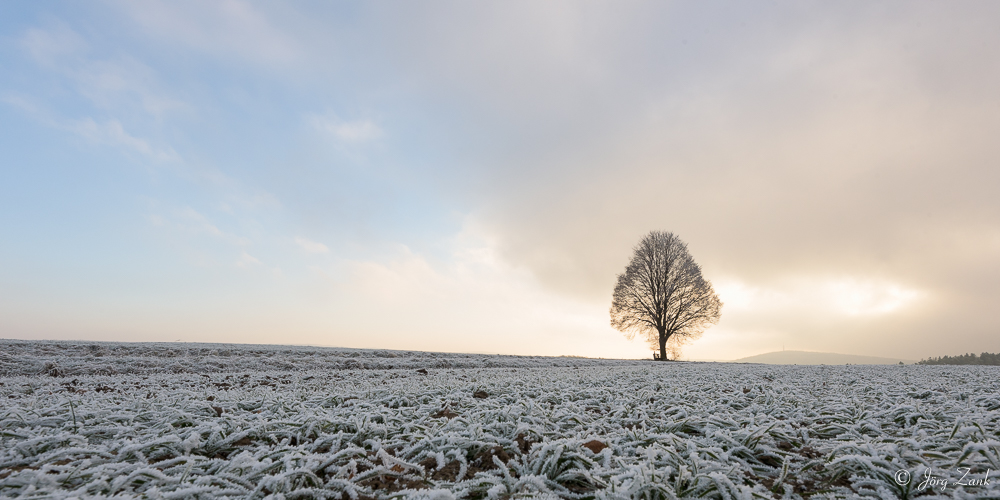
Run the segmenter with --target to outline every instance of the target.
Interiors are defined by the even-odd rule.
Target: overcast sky
[[[0,7],[0,338],[276,343],[518,354],[649,357],[649,347],[610,328],[608,311],[613,285],[639,239],[651,230],[673,231],[684,240],[725,303],[721,321],[683,351],[687,359],[733,359],[784,348],[908,358],[1000,350],[1000,29],[1000,2],[313,2],[227,2],[4,2]]]

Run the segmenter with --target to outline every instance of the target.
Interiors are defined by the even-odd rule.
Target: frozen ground
[[[790,366],[595,360],[228,345],[39,343],[0,340],[0,498],[496,498],[531,497],[592,498],[708,498],[857,497],[903,498],[923,495],[1000,498],[1000,385],[997,366]]]
[[[444,368],[545,367],[588,366],[596,364],[623,363],[622,361],[563,357],[512,356],[312,347],[234,344],[71,342],[38,342],[0,339],[0,376],[48,374],[62,376],[171,373],[208,373],[242,371],[305,371],[310,370]]]

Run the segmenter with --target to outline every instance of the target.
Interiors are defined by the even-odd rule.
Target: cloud
[[[149,67],[130,58],[124,58],[114,61],[89,61],[70,74],[78,83],[81,93],[98,105],[106,109],[117,110],[127,106],[141,109],[154,118],[161,119],[168,113],[188,113],[193,110],[192,106],[176,98],[167,95],[162,91],[156,75]],[[139,106],[133,106],[131,102],[122,101],[135,101]]]
[[[117,3],[146,34],[166,41],[172,45],[178,45],[223,58],[235,57],[243,61],[270,66],[285,67],[302,61],[303,50],[295,39],[274,26],[272,22],[275,12],[262,13],[258,5],[236,0],[225,0],[207,5],[196,2],[151,1],[140,6],[127,2]]]
[[[296,244],[300,246],[305,252],[310,253],[329,253],[329,248],[324,244],[300,237],[296,237],[294,240]]]
[[[50,67],[54,67],[72,58],[78,57],[89,49],[89,44],[76,32],[63,23],[51,29],[29,28],[20,39],[20,44],[38,64]]]
[[[382,135],[382,131],[373,121],[366,119],[354,121],[343,121],[335,117],[313,115],[307,119],[313,128],[343,144],[356,144],[370,141],[379,137]]]
[[[173,151],[152,148],[147,141],[129,134],[118,120],[108,120],[103,123],[98,123],[91,118],[65,122],[60,126],[94,143],[118,147],[140,153],[152,159],[159,161],[177,161],[180,157]]]
[[[866,280],[841,279],[829,283],[826,287],[826,291],[831,297],[831,302],[841,311],[850,316],[874,316],[902,312],[905,308],[913,306],[924,294],[917,290],[909,289],[899,285],[890,283],[882,283]]]
[[[207,216],[191,207],[184,207],[165,211],[165,213],[156,213],[148,215],[147,219],[153,227],[160,228],[164,233],[172,238],[189,237],[195,236],[200,237],[208,236],[213,240],[237,247],[247,247],[251,242],[250,238],[222,229]]]
[[[462,231],[449,240],[447,261],[437,261],[415,252],[405,245],[398,245],[390,257],[378,260],[354,260],[345,262],[343,278],[331,281],[336,291],[332,303],[337,304],[339,328],[355,333],[371,332],[365,345],[411,349],[470,352],[517,353],[530,344],[533,353],[552,355],[571,354],[608,357],[646,357],[645,344],[630,342],[609,327],[605,305],[598,307],[553,293],[540,286],[530,273],[514,268],[499,258],[491,242],[492,236],[482,231],[473,220],[466,220]],[[322,276],[328,276],[327,271],[317,270]]]
[[[114,116],[106,118],[70,118],[54,111],[51,103],[38,104],[41,98],[7,94],[4,101],[19,108],[37,120],[57,129],[69,131],[93,143],[115,147],[138,153],[160,162],[180,160],[177,153],[168,147],[153,147],[148,140],[126,130],[121,117],[130,117],[134,128],[147,119],[161,120],[167,112],[188,109],[185,103],[165,96],[161,90],[154,71],[144,64],[126,56],[103,60],[91,58],[88,54],[91,49],[86,40],[64,23],[47,29],[29,27],[20,38],[21,47],[41,69],[66,79],[74,89],[104,112]]]
[[[242,268],[246,268],[261,265],[261,261],[245,252],[242,252],[240,258],[236,262],[235,266]]]
[[[154,160],[162,162],[174,162],[180,160],[179,155],[171,149],[164,149],[153,147],[148,140],[133,135],[127,131],[118,119],[109,119],[99,122],[93,118],[72,119],[55,116],[46,108],[35,103],[34,100],[22,95],[8,94],[0,98],[1,101],[20,110],[39,122],[56,129],[70,132],[94,144],[109,146],[140,154]]]
[[[76,32],[63,23],[49,29],[33,28],[26,30],[20,41],[22,47],[39,66],[68,79],[80,94],[102,109],[120,113],[131,113],[137,109],[161,121],[168,112],[190,112],[192,107],[179,99],[169,96],[163,89],[155,70],[130,56],[118,54],[111,58],[102,59],[91,57],[89,44]]]
[[[207,6],[191,2],[117,3],[132,23],[109,56],[97,57],[100,39],[63,27],[24,31],[21,47],[38,67],[63,78],[97,110],[51,121],[89,140],[152,157],[172,154],[166,136],[204,159],[206,183],[242,193],[244,185],[272,185],[286,204],[271,203],[273,218],[231,230],[221,222],[166,214],[161,226],[240,245],[222,234],[251,234],[289,253],[281,266],[290,281],[311,245],[295,240],[296,233],[338,235],[321,272],[307,317],[330,331],[362,332],[419,348],[422,335],[441,346],[477,350],[514,330],[518,345],[532,346],[532,335],[543,336],[549,353],[571,343],[574,333],[619,339],[606,323],[611,289],[639,237],[653,229],[674,231],[685,241],[726,302],[721,323],[689,348],[692,358],[738,357],[788,347],[917,358],[945,332],[954,350],[1000,350],[997,318],[985,313],[1000,299],[1000,202],[994,192],[999,184],[1000,34],[994,27],[1000,5],[833,3],[717,6],[709,3],[480,3],[283,7],[228,1]],[[368,169],[340,169],[352,159],[309,148],[317,134],[344,153],[380,146]],[[176,119],[193,110],[211,123],[194,130]],[[7,102],[40,114],[42,100],[11,98]],[[462,219],[461,243],[446,245],[440,236],[451,232]],[[172,104],[179,94],[200,100],[189,108]],[[256,205],[213,195],[247,211]],[[235,249],[227,247],[218,261],[230,262]]]
[[[174,96],[175,92],[160,77],[161,73],[140,58],[147,55],[139,50],[103,52],[99,43],[91,43],[65,23],[56,22],[45,28],[27,28],[20,38],[20,46],[38,68],[55,83],[66,84],[91,105],[91,109],[71,116],[62,109],[62,97],[42,92],[34,88],[19,92],[6,92],[2,100],[49,127],[70,132],[92,143],[117,148],[129,154],[137,153],[166,167],[179,177],[222,191],[219,195],[235,206],[247,209],[262,207],[276,208],[281,204],[272,194],[243,184],[217,166],[203,160],[192,162],[186,161],[169,143],[181,135],[172,120],[191,117],[198,108]],[[194,147],[194,157],[205,154],[206,148],[202,145]],[[172,78],[183,77],[173,73]]]
[[[724,308],[718,332],[748,332],[746,349],[769,335],[800,339],[802,349],[835,348],[834,338],[856,340],[859,354],[918,356],[944,329],[955,332],[954,349],[999,349],[988,323],[960,302],[999,298],[1000,255],[995,250],[1000,200],[990,189],[1000,183],[999,146],[990,136],[1000,131],[1000,96],[990,88],[1000,85],[1000,34],[982,20],[997,13],[995,5],[946,10],[932,4],[915,4],[904,12],[872,6],[783,7],[725,14],[704,5],[621,12],[598,23],[595,11],[581,7],[555,21],[502,23],[516,8],[491,17],[468,11],[456,15],[469,21],[435,38],[413,27],[405,54],[432,102],[448,102],[454,110],[448,144],[463,144],[453,168],[438,175],[473,179],[455,187],[473,207],[472,214],[497,240],[498,256],[511,267],[528,270],[550,291],[592,303],[606,302],[616,276],[628,261],[631,246],[650,229],[673,230],[685,240],[711,280],[735,278],[751,287],[784,296],[805,293],[818,305],[736,314]],[[446,25],[454,19],[446,15],[435,21]]]
[[[149,213],[145,216],[151,235],[155,236],[158,247],[170,249],[174,255],[198,269],[222,269],[233,266],[240,268],[251,268],[261,264],[258,252],[267,252],[267,238],[255,232],[244,232],[253,227],[252,221],[225,213],[215,213],[212,217],[189,206],[183,207],[171,207],[154,200],[149,200]],[[264,253],[268,261],[272,262],[277,260],[274,253]],[[255,255],[251,254],[252,248],[256,248]],[[233,254],[239,255],[234,261]]]
[[[774,282],[771,286],[755,286],[736,280],[719,280],[715,287],[729,314],[739,315],[770,314],[823,316],[827,320],[834,320],[839,317],[876,316],[906,313],[906,309],[917,305],[921,299],[927,299],[926,292],[888,281],[848,277],[798,276]]]

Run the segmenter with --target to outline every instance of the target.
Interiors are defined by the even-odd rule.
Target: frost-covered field
[[[768,498],[943,495],[949,497],[1000,497],[1000,387],[998,367],[881,366],[783,366],[509,357],[229,345],[37,343],[0,340],[0,498],[488,498],[537,497],[588,498]]]
[[[55,342],[37,342],[0,339],[0,376],[49,374],[59,376],[171,373],[203,373],[243,371],[295,371],[361,369],[533,367],[585,366],[596,364],[623,363],[622,361],[555,357],[488,355],[289,346],[226,344]]]

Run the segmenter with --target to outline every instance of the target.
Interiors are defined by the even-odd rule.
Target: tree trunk
[[[667,361],[666,348],[667,336],[664,329],[658,329],[658,336],[660,352],[660,361]]]

